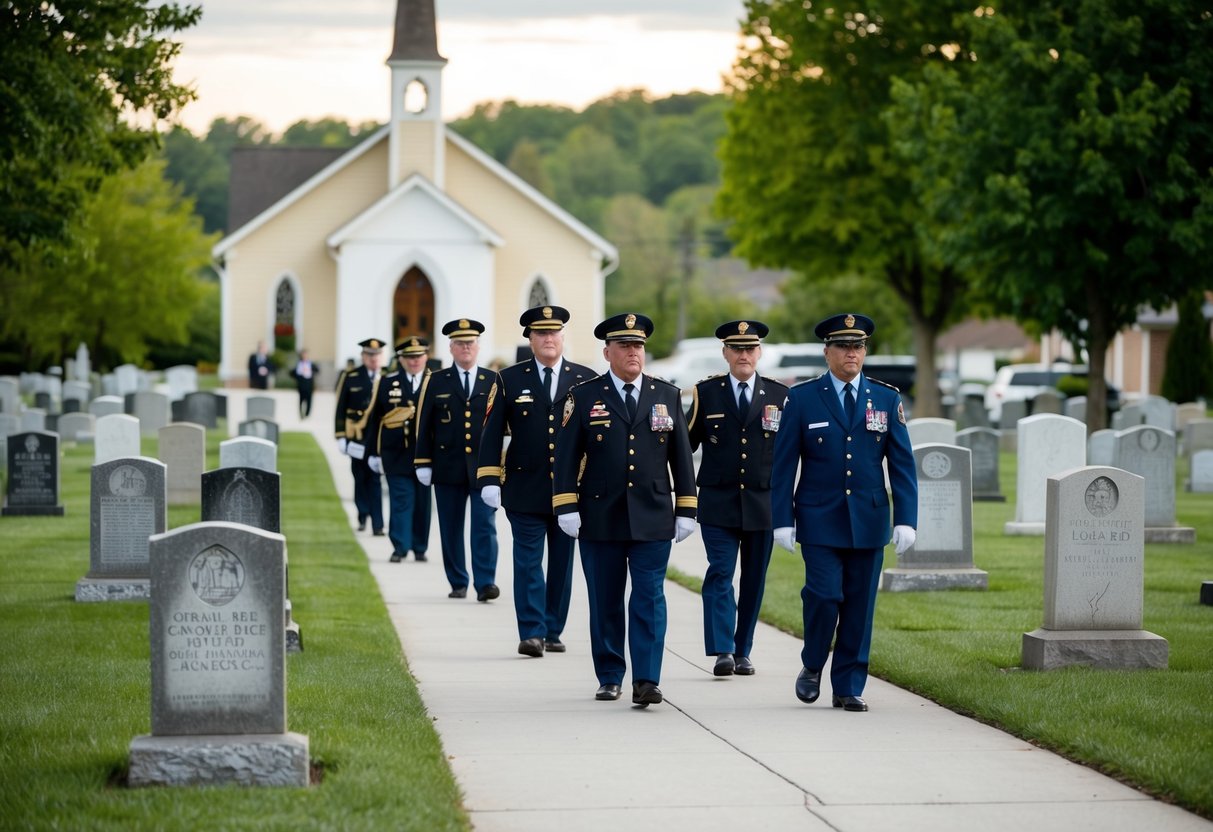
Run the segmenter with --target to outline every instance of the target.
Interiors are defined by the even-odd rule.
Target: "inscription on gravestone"
[[[59,474],[58,435],[41,430],[9,435],[7,443],[7,475],[5,491],[5,504],[1,512],[5,516],[39,515],[44,516],[63,516],[64,508],[59,502]]]
[[[166,472],[164,464],[157,460],[145,457],[129,457],[96,464],[91,469],[89,572],[76,583],[75,599],[82,602],[145,599],[149,592],[149,537],[164,531],[167,525]]]

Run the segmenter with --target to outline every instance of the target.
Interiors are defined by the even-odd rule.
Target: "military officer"
[[[388,535],[394,547],[390,562],[400,562],[412,551],[417,561],[426,562],[430,527],[431,507],[430,487],[422,485],[416,478],[415,458],[416,442],[416,407],[425,378],[430,373],[426,367],[429,345],[428,340],[419,336],[410,336],[394,348],[400,364],[397,371],[386,375],[380,384],[367,429],[374,455],[370,459],[371,469],[382,471],[388,483],[390,515],[388,525]]]
[[[365,430],[381,377],[380,371],[384,342],[374,337],[360,342],[362,366],[343,372],[337,383],[337,396],[335,412],[335,429],[339,450],[351,457],[351,469],[354,479],[354,500],[358,516],[358,531],[364,531],[369,517],[374,535],[381,536],[385,534],[382,513],[382,494],[380,476],[369,467],[367,443],[370,439]]]
[[[861,373],[867,345],[876,325],[867,316],[848,313],[830,317],[818,324],[814,333],[823,341],[828,373],[791,387],[776,442],[772,489],[774,540],[791,552],[798,540],[805,567],[805,584],[801,592],[805,641],[801,655],[803,667],[794,687],[800,701],[812,703],[820,694],[821,674],[834,641],[830,677],[834,707],[852,711],[869,710],[862,696],[866,683],[873,613],[885,546],[890,540],[890,509],[884,467],[892,490],[892,540],[899,555],[914,543],[917,520],[917,485],[916,470],[899,390]]]
[[[705,654],[716,656],[715,676],[754,675],[755,669],[750,656],[772,550],[771,477],[775,442],[787,386],[756,374],[762,351],[761,341],[770,329],[761,321],[741,320],[722,324],[714,333],[722,342],[722,353],[730,371],[696,383],[688,423],[692,449],[703,448],[698,476],[699,521],[708,563],[701,593],[704,611]],[[734,596],[733,579],[740,551],[741,573],[738,596]]]
[[[518,319],[535,357],[501,370],[497,389],[490,396],[491,405],[482,434],[477,482],[485,504],[493,508],[503,505],[513,533],[514,602],[520,640],[518,653],[539,658],[546,652],[566,652],[560,637],[564,629],[571,597],[574,541],[560,529],[551,505],[552,466],[560,409],[552,405],[563,401],[571,387],[597,375],[591,368],[564,359],[564,328],[571,314],[559,306],[541,306],[526,310]],[[543,565],[545,539],[547,544],[547,575],[545,580]],[[510,438],[503,457],[502,450],[507,432]]]
[[[434,485],[444,566],[451,588],[449,598],[466,598],[469,578],[463,532],[470,497],[475,484],[480,439],[491,392],[497,380],[496,372],[476,365],[479,348],[479,337],[486,327],[478,321],[462,318],[445,323],[441,333],[449,337],[453,366],[431,373],[424,382],[417,408],[417,442],[415,462],[417,478],[423,485]],[[478,498],[471,499],[471,528],[472,582],[481,603],[497,598],[500,593],[495,581],[498,548],[495,524],[495,511]]]
[[[552,504],[562,530],[579,539],[589,598],[592,657],[600,686],[594,697],[599,700],[618,700],[626,668],[623,643],[628,640],[632,665],[632,702],[643,707],[663,701],[659,684],[667,620],[663,585],[672,543],[693,533],[697,506],[692,455],[678,387],[643,374],[645,342],[654,329],[651,319],[630,312],[606,319],[595,328],[595,336],[606,343],[603,352],[609,371],[571,389],[562,409],[561,428],[557,433]],[[632,584],[625,627],[625,594],[629,574]]]

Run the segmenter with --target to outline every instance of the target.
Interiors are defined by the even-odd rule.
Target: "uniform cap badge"
[[[855,326],[855,317],[848,314],[844,320],[845,325],[849,328]]]
[[[741,321],[738,325],[738,334],[744,335],[749,328],[749,324],[745,321]]]
[[[634,327],[636,322],[636,315],[629,313],[625,319],[625,326],[630,329]]]
[[[553,312],[552,308],[550,307],[544,307],[543,312],[543,317],[548,319],[552,318]]]

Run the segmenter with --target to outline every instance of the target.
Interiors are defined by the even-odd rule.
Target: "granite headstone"
[[[94,452],[94,463],[102,463],[116,459],[141,456],[141,442],[138,418],[124,414],[113,414],[98,418],[95,427]]]
[[[972,499],[976,501],[1005,502],[1006,498],[1001,492],[999,454],[999,431],[989,428],[973,427],[957,432],[956,445],[970,450],[972,462]]]
[[[1145,477],[1146,484],[1144,504],[1145,524],[1145,543],[1195,543],[1195,528],[1178,526],[1176,520],[1176,506],[1175,437],[1171,431],[1143,424],[1116,433],[1113,457],[1113,466]]]
[[[911,418],[907,423],[907,427],[912,445],[917,446],[923,444],[954,444],[957,430],[955,420],[932,417]]]
[[[159,458],[167,465],[168,501],[174,505],[193,505],[200,503],[202,490],[201,478],[206,466],[206,430],[200,425],[189,423],[174,423],[159,429]]]
[[[166,466],[161,461],[145,457],[129,457],[95,464],[91,470],[90,525],[90,563],[87,575],[76,583],[75,598],[79,602],[111,601],[147,598],[150,590],[149,541],[151,535],[163,533],[167,527]]]
[[[272,442],[256,437],[238,436],[221,442],[219,447],[220,467],[249,467],[276,473],[277,446]]]
[[[1015,519],[1004,524],[1004,534],[1040,536],[1045,533],[1046,506],[1045,499],[1045,481],[1055,473],[1086,465],[1086,425],[1080,421],[1057,414],[1036,414],[1019,421],[1017,428],[1017,478]]]
[[[0,513],[4,516],[62,516],[65,508],[60,504],[59,475],[59,439],[56,434],[44,431],[29,431],[9,435],[6,448],[7,470],[5,485],[5,503]]]
[[[277,445],[279,440],[279,426],[274,422],[267,419],[252,419],[239,423],[237,435],[259,437],[270,441]]]

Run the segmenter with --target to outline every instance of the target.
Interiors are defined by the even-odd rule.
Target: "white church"
[[[438,52],[434,0],[397,0],[393,49],[387,63],[391,76],[390,122],[352,149],[253,148],[233,154],[228,233],[213,249],[222,289],[222,349],[220,377],[235,386],[247,379],[247,359],[259,340],[273,346],[275,334],[290,334],[322,369],[321,385],[335,383],[337,368],[359,354],[358,342],[373,336],[394,345],[410,335],[425,336],[434,345],[431,354],[449,364],[448,341],[439,333],[444,322],[467,317],[485,323],[479,363],[512,362],[523,340],[517,318],[524,309],[541,304],[561,305],[571,312],[565,352],[573,360],[596,365],[601,353],[592,329],[604,316],[604,281],[619,263],[615,247],[474,145],[447,128],[441,120],[443,70],[447,62]]]

